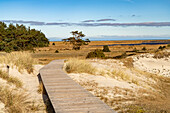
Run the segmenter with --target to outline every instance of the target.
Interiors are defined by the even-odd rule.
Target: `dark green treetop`
[[[0,23],[0,51],[4,51],[8,52],[12,51],[27,50],[33,49],[35,47],[44,47],[49,45],[49,41],[48,40],[42,32],[34,29],[30,29],[30,27],[26,28],[24,25],[20,25],[16,24],[16,25],[11,24],[10,23],[8,27],[5,23],[1,22]]]
[[[83,45],[88,45],[89,42],[90,44],[90,40],[89,39],[83,40],[82,38],[86,36],[81,32],[83,31],[78,32],[80,31],[73,31],[70,33],[74,36],[64,39],[61,40],[64,41],[66,43],[71,43],[69,44],[73,45],[73,49],[76,50],[80,50],[80,47]]]

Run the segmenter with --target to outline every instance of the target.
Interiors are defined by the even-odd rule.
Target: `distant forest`
[[[45,47],[49,45],[49,42],[45,35],[40,31],[34,29],[30,29],[30,27],[26,28],[24,25],[20,25],[16,24],[17,25],[9,24],[8,27],[5,23],[1,22],[0,23],[0,51],[10,52],[13,51],[27,50],[31,50],[35,47]]]

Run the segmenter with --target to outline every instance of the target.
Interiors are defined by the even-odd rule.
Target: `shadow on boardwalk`
[[[107,105],[98,98],[86,90],[81,86],[69,77],[63,70],[64,60],[55,60],[46,65],[40,70],[39,79],[40,83],[43,83],[44,89],[43,96],[44,100],[47,106],[47,111],[49,110],[50,113],[54,112],[59,113],[115,113],[115,111],[113,110]],[[52,110],[50,107],[50,106],[54,108]],[[46,93],[46,96],[44,96],[45,95]]]
[[[52,106],[51,102],[45,89],[43,85],[43,89],[42,94],[44,105],[45,103],[47,113],[55,113],[54,108]],[[39,81],[39,84],[43,84],[42,81],[40,74],[40,72],[37,76]]]

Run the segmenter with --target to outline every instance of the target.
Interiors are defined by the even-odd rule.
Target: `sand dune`
[[[34,72],[32,74],[28,74],[26,70],[24,70],[21,72],[19,72],[17,68],[15,66],[10,68],[9,71],[9,76],[13,76],[18,78],[18,79],[22,81],[23,85],[22,89],[17,89],[20,90],[25,91],[25,94],[26,92],[29,96],[29,99],[35,102],[34,103],[34,104],[40,106],[41,112],[46,112],[45,109],[44,103],[43,101],[42,94],[40,94],[37,92],[39,84],[38,78],[37,76],[39,72],[39,68],[40,69],[44,66],[42,65],[34,65]],[[9,84],[4,80],[0,78],[0,85],[4,86],[8,86],[12,89],[13,89],[17,88],[13,85]],[[0,102],[0,111],[3,113],[5,111],[5,107],[3,103]],[[6,71],[6,65],[2,65],[1,63],[0,69],[4,71]]]
[[[153,58],[153,54],[145,54],[141,55],[132,57],[134,60],[133,65],[134,63],[134,68],[130,68],[123,65],[125,64],[120,60],[109,59],[105,60],[94,59],[92,60],[85,60],[88,62],[98,69],[98,70],[95,75],[84,73],[71,73],[69,74],[72,79],[73,79],[93,94],[98,97],[106,103],[111,107],[118,112],[126,112],[129,110],[144,110],[145,112],[158,111],[164,110],[168,112],[169,112],[170,107],[168,106],[170,98],[167,81],[169,81],[170,73],[169,68],[170,70],[170,58],[157,59]],[[153,70],[160,70],[159,73]],[[157,108],[159,105],[159,109]]]
[[[170,57],[166,58],[162,58],[158,59],[159,58],[153,58],[154,55],[152,54],[144,54],[140,55],[133,57],[134,61],[134,65],[136,69],[137,68],[141,70],[146,71],[151,73],[160,75],[170,77]]]

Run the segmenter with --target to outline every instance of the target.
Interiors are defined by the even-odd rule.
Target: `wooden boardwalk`
[[[114,111],[108,106],[104,103],[98,98],[94,96],[89,92],[82,87],[68,76],[62,69],[64,62],[64,60],[54,60],[47,65],[43,67],[40,71],[40,75],[44,86],[50,100],[55,112],[58,113],[117,113]]]

